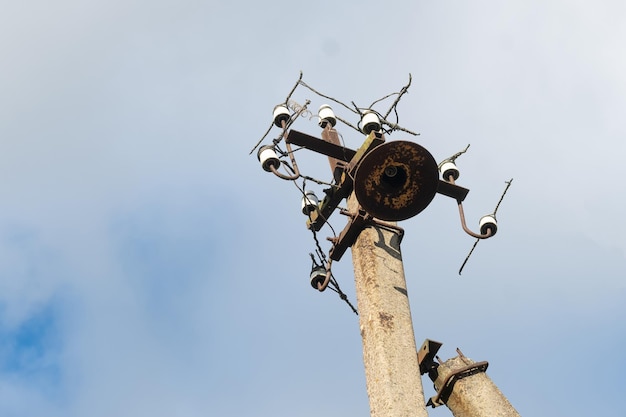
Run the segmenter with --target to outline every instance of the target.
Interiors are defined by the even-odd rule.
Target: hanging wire
[[[415,136],[420,135],[398,125],[399,121],[397,106],[403,95],[407,93],[412,81],[412,77],[409,73],[409,82],[398,92],[389,94],[373,102],[368,109],[380,102],[397,94],[397,97],[390,107],[385,115],[378,113],[383,124],[387,125],[390,129],[384,130],[388,134],[396,130],[405,132]],[[299,85],[301,85],[317,95],[334,102],[344,107],[351,112],[356,114],[362,116],[361,109],[353,102],[351,102],[354,108],[352,108],[338,99],[322,93],[312,87],[302,80],[304,72],[300,71],[299,77],[287,96],[284,103],[287,107],[297,112],[302,106],[290,99],[293,94]],[[306,109],[306,113],[300,113],[295,117],[292,116],[288,124],[283,130],[283,134],[273,142],[276,144],[284,134],[284,133],[299,115],[307,115],[313,117],[312,113]],[[266,132],[250,151],[249,155],[255,151],[271,131],[274,123],[272,122]],[[361,133],[360,129],[341,117],[335,116],[337,120],[357,131]],[[395,123],[387,120],[388,116],[393,111],[397,119]]]
[[[396,123],[391,122],[385,119],[381,119],[381,123],[383,123],[387,125],[391,128],[391,132],[398,130],[403,132],[408,133],[414,136],[419,136],[419,133],[417,133],[407,129],[400,126]]]
[[[399,102],[403,95],[407,93],[412,81],[412,76],[409,72],[409,80],[407,84],[399,91],[401,92],[396,93],[398,96],[391,106],[390,107],[386,114],[385,113],[384,119],[387,119],[392,110],[396,112],[396,117],[397,115],[397,106]]]
[[[281,160],[281,162],[294,176],[296,173],[296,171],[287,161]]]
[[[399,126],[399,116],[397,110],[397,106],[399,102],[403,95],[407,93],[412,81],[412,76],[409,72],[409,80],[407,84],[398,92],[392,93],[385,96],[375,101],[369,106],[368,110],[374,111],[371,109],[374,105],[382,101],[395,95],[398,96],[387,111],[385,115],[376,112],[380,119],[382,123],[388,125],[390,129],[384,131],[389,134],[395,130],[400,130],[418,137],[419,134],[406,129]],[[396,122],[394,123],[387,120],[392,111],[393,111],[396,117]],[[361,110],[354,102],[352,102],[360,116],[362,115]]]
[[[342,292],[340,288],[338,283],[331,271],[331,283],[334,285],[334,289],[333,287],[329,285],[329,288],[339,294],[340,298],[347,303],[347,304],[356,315],[360,315],[359,314],[357,310],[351,303],[348,299],[346,294]]]
[[[458,273],[460,276],[464,267],[468,261],[473,252],[477,245],[480,240],[481,239],[476,239],[470,251],[466,257],[460,268],[458,272]]]
[[[316,94],[322,97],[332,101],[344,107],[350,111],[358,114],[358,112],[356,112],[351,108],[342,102],[334,98],[327,95],[323,94],[316,90],[311,87],[303,81],[299,79],[299,84],[303,86],[311,91]]]
[[[338,294],[342,300],[346,302],[353,312],[358,315],[358,312],[348,299],[346,294],[342,291],[337,280],[331,270],[329,270],[330,274],[330,279],[329,283],[327,287]],[[311,229],[317,249],[316,252],[322,264],[329,265],[328,259],[325,253],[321,247],[318,239],[317,234],[313,228]],[[333,232],[334,235],[334,229]]]
[[[369,107],[370,108],[371,108],[376,104],[387,99],[388,98],[392,97],[392,96],[400,94],[401,93],[395,92],[393,93],[391,93],[379,99],[374,101]]]
[[[261,138],[250,151],[249,154],[250,155],[256,150],[271,130],[274,124],[273,120],[265,133]]]
[[[328,286],[326,287],[333,291],[337,293],[341,299],[347,303],[347,304],[356,315],[359,315],[357,310],[348,299],[346,294],[342,291],[339,285],[332,272],[333,271],[329,271],[330,273],[330,280]],[[314,253],[308,253],[311,258],[313,267],[315,268],[318,267],[323,266],[323,262],[318,263],[313,254]],[[319,251],[316,255],[320,256]]]
[[[271,130],[274,124],[273,120],[265,133],[261,138],[255,145],[249,153],[249,155],[253,153],[258,147],[269,133]],[[299,76],[298,80],[293,87],[286,98],[284,103],[287,104],[289,100],[299,84],[302,79],[303,75],[302,71],[301,70]]]
[[[360,111],[365,110],[375,113],[378,117],[382,125],[387,125],[391,129],[383,129],[385,133],[389,134],[396,130],[402,131],[410,134],[414,136],[418,136],[420,134],[402,127],[397,124],[386,119],[382,114],[375,110],[370,108],[361,108],[357,106],[354,102],[352,102],[361,117],[364,114]]]
[[[312,261],[315,266],[323,265],[324,266],[328,265],[330,274],[330,279],[327,287],[338,294],[342,300],[346,302],[353,312],[358,315],[358,312],[348,299],[346,294],[341,289],[338,282],[330,269],[330,262],[325,252],[322,248],[316,232],[314,228],[310,228],[312,233],[316,248],[316,254],[319,260],[319,265],[311,252],[310,254]],[[294,180],[295,185],[305,199],[306,197],[306,179],[303,179],[302,186],[301,188]],[[337,235],[331,224],[326,221],[333,234],[336,239]],[[310,214],[309,215],[309,220],[312,220]]]
[[[314,182],[320,185],[327,185],[333,187],[337,187],[332,183],[327,182],[320,180],[319,180],[313,177],[307,176],[302,175],[301,177],[304,179]]]
[[[373,102],[368,109],[371,109],[376,104],[397,94],[397,97],[392,104],[384,116],[380,113],[376,113],[380,116],[381,122],[389,126],[391,128],[385,132],[390,133],[395,130],[399,130],[417,136],[418,134],[402,127],[398,125],[399,121],[397,106],[403,95],[407,93],[412,81],[412,77],[409,73],[409,82],[398,92],[389,94]],[[290,99],[293,94],[299,85],[301,85],[319,96],[332,101],[342,106],[351,112],[356,114],[362,116],[361,109],[353,102],[351,102],[354,108],[352,108],[338,99],[322,93],[312,87],[302,80],[303,72],[300,70],[299,78],[290,91],[283,103],[289,108],[296,111],[302,106]],[[253,153],[267,136],[273,127],[273,121],[265,133],[248,154]],[[359,128],[342,118],[335,116],[337,120],[345,124],[355,130],[361,132]],[[395,123],[388,121],[387,119],[392,110],[397,118]],[[290,125],[296,119],[292,117]],[[311,112],[307,110],[307,114],[312,116]],[[288,126],[283,130],[287,130]],[[304,114],[301,113],[297,116]]]
[[[335,114],[335,118],[339,121],[343,123],[357,131],[357,132],[362,133],[359,128],[353,125],[349,122],[342,118],[336,115]]]
[[[505,181],[506,185],[505,189],[502,194],[492,214],[495,218],[496,213],[499,207],[503,200],[503,199],[512,183],[513,179],[512,177],[509,181]],[[478,243],[482,239],[476,239],[472,247],[461,266],[458,273],[461,275],[463,269],[472,254]],[[455,155],[455,158],[466,151],[469,146],[464,151],[459,153]]]

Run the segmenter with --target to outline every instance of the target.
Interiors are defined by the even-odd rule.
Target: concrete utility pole
[[[398,233],[375,225],[363,229],[352,246],[352,254],[355,276],[356,291],[360,321],[360,331],[362,336],[366,383],[372,417],[427,417],[420,372],[416,352],[416,347],[399,241]],[[355,212],[359,207],[353,194],[348,202],[348,209]]]
[[[307,228],[312,231],[317,248],[320,266],[312,253],[313,265],[310,277],[312,287],[321,292],[330,286],[346,300],[331,272],[331,262],[340,260],[350,246],[352,253],[367,389],[372,417],[428,417],[420,375],[428,372],[440,392],[427,404],[448,405],[456,417],[519,416],[485,374],[486,362],[473,365],[464,356],[439,365],[434,360],[439,343],[430,341],[417,352],[400,247],[403,231],[394,223],[414,217],[428,206],[437,193],[452,198],[458,203],[463,231],[478,239],[485,239],[494,235],[497,229],[495,213],[481,217],[479,233],[474,233],[466,227],[462,204],[469,190],[454,184],[460,173],[453,161],[468,148],[438,164],[428,150],[411,141],[386,141],[383,133],[400,130],[417,135],[387,120],[410,84],[404,86],[385,115],[353,105],[361,119],[357,128],[336,116],[329,105],[322,105],[317,115],[322,132],[322,139],[291,129],[293,122],[308,111],[309,100],[302,106],[290,100],[292,93],[300,85],[351,110],[351,107],[319,93],[304,83],[301,76],[283,104],[274,107],[273,124],[282,129],[282,134],[269,145],[260,147],[257,156],[264,170],[288,181],[302,180],[302,212],[308,217]],[[328,156],[334,182],[329,184],[301,174],[292,145]],[[341,233],[329,239],[333,244],[326,258],[316,235],[336,210],[350,218]],[[335,127],[338,120],[358,130],[367,136],[359,149],[353,150],[343,146]],[[305,189],[305,179],[329,185],[321,202]],[[338,208],[343,199],[348,199],[348,209]],[[273,127],[269,129],[251,152],[257,148]],[[283,139],[286,152],[277,147]]]
[[[521,417],[484,371],[486,368],[487,362],[475,362],[458,351],[459,355],[438,365],[435,372],[431,372],[430,376],[434,381],[435,387],[439,393],[429,401],[429,405],[446,405],[455,417]]]

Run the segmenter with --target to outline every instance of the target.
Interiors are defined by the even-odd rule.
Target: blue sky
[[[509,178],[515,180],[498,212],[499,235],[479,245],[460,279],[456,272],[473,241],[461,231],[454,202],[439,195],[423,213],[400,224],[406,229],[402,250],[417,343],[428,337],[445,343],[439,356],[452,358],[458,345],[468,357],[491,362],[488,374],[524,416],[623,416],[626,362],[620,348],[626,341],[626,223],[623,219],[626,85],[625,27],[626,7],[619,1],[412,2],[408,1],[286,3],[118,0],[3,3],[0,24],[0,416],[33,416],[368,415],[358,319],[334,293],[312,291],[308,279],[313,241],[304,224],[297,188],[263,171],[249,151],[269,126],[273,106],[283,101],[302,69],[306,83],[340,100],[365,105],[404,86],[411,72],[413,84],[398,106],[401,125],[421,134],[416,138],[395,132],[389,140],[415,139],[439,161],[472,144],[459,160],[460,184],[471,189],[465,206],[470,226],[492,210]],[[355,301],[350,254],[332,268],[348,298]],[[329,178],[326,158],[302,154],[300,167],[309,175]],[[316,109],[326,101],[299,87],[293,98]],[[347,146],[357,148],[364,138],[348,127],[339,127]],[[316,122],[300,119],[294,128],[318,136]],[[433,416],[451,415],[443,408],[428,411]],[[434,395],[430,382],[424,379],[426,396]],[[337,215],[332,226],[341,230],[344,221]]]

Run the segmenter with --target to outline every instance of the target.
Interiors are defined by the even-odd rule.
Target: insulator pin
[[[369,135],[372,131],[376,131],[376,132],[381,130],[381,125],[380,120],[377,114],[372,111],[366,111],[363,115],[361,121],[361,129],[364,134]]]
[[[325,268],[322,266],[314,266],[311,272],[310,277],[310,281],[311,285],[314,289],[319,290],[318,284],[323,285],[326,279],[327,272]]]
[[[332,109],[329,105],[325,104],[320,107],[318,112],[319,120],[319,127],[325,128],[329,123],[332,128],[336,125],[336,118],[334,113]]]
[[[274,124],[278,127],[282,128],[282,122],[283,122],[287,123],[291,117],[289,109],[284,105],[276,105],[273,111],[273,116]]]
[[[280,166],[280,161],[273,147],[269,145],[265,145],[260,148],[257,155],[260,162],[264,170],[268,172],[272,171],[271,167],[273,166],[277,170]]]
[[[306,191],[305,195],[302,197],[301,204],[301,209],[303,214],[307,216],[318,208],[319,201],[317,197],[313,191]]]
[[[497,222],[495,216],[490,214],[491,215],[486,215],[482,217],[479,221],[480,233],[484,235],[491,229],[491,235],[490,237],[495,235],[497,231]]]
[[[449,160],[442,162],[438,167],[444,181],[448,181],[451,175],[455,181],[459,178],[460,172],[457,167],[455,163]]]

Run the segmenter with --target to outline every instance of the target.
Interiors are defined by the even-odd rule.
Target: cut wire
[[[481,239],[476,239],[470,251],[466,257],[459,270],[458,272],[460,276],[462,272],[462,271],[464,267],[468,261],[475,248],[480,240]]]
[[[506,181],[507,186],[506,187],[499,201],[498,202],[494,211],[493,214],[495,216],[498,209],[503,199],[509,188],[510,187],[513,180],[513,178],[512,178],[508,181]]]

